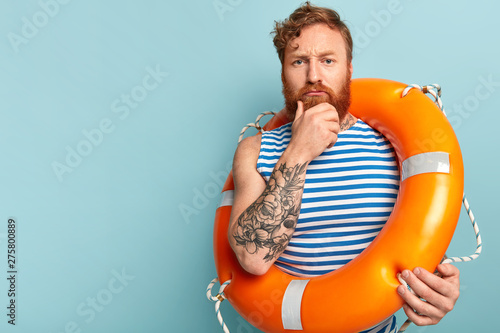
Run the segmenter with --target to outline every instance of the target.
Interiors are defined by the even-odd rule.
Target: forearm
[[[230,242],[242,266],[248,271],[254,274],[264,274],[285,249],[288,244],[295,229],[299,215],[308,162],[298,162],[283,156],[276,165],[262,194],[231,224],[229,235]]]

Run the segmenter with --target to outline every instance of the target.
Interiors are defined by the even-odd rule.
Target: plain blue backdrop
[[[212,250],[212,227],[222,181],[228,173],[240,129],[264,110],[279,111],[282,107],[280,65],[269,34],[275,21],[287,17],[302,1],[224,0],[159,1],[33,0],[18,2],[0,0],[0,110],[0,153],[2,157],[0,179],[0,309],[0,332],[221,332],[212,304],[205,299],[205,287],[215,274]],[[480,226],[485,244],[483,254],[476,262],[457,264],[461,271],[461,296],[455,308],[437,327],[412,327],[407,332],[466,332],[491,330],[495,323],[500,293],[498,282],[500,243],[494,240],[499,230],[497,215],[498,161],[498,134],[500,91],[499,3],[492,1],[431,1],[391,0],[355,1],[339,0],[313,2],[337,9],[352,30],[355,43],[354,77],[377,77],[418,84],[439,83],[443,88],[443,102],[462,147],[466,173],[466,191]],[[12,216],[17,222],[16,326],[8,324],[7,221]],[[447,254],[467,255],[475,251],[475,238],[464,213]],[[224,301],[222,311],[232,332],[257,332]]]

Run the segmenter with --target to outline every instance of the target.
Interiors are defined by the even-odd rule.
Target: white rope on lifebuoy
[[[238,139],[238,143],[242,141],[244,133],[251,127],[257,128],[256,129],[260,132],[264,131],[263,130],[259,123],[262,118],[267,115],[275,115],[276,113],[272,111],[265,111],[258,115],[254,123],[250,123],[248,124],[241,130],[240,135]]]
[[[436,104],[441,110],[446,116],[446,114],[440,97],[441,95],[441,86],[438,84],[433,84],[421,86],[416,84],[410,84],[404,89],[402,93],[402,97],[405,97],[411,89],[417,89],[423,92],[424,93],[428,93],[432,95]]]
[[[212,292],[211,292],[214,285],[219,281],[218,278],[214,278],[209,284],[207,287],[206,293],[207,299],[214,302],[218,300],[218,298],[217,297],[212,295]]]
[[[472,212],[465,194],[464,193],[463,200],[463,204],[470,219],[475,233],[476,239],[476,243],[477,245],[475,253],[469,256],[457,257],[446,258],[442,263],[462,262],[466,262],[471,261],[477,259],[480,254],[482,250],[482,242],[481,237],[479,231],[478,225]]]
[[[225,333],[230,333],[228,328],[224,321],[220,310],[220,303],[226,299],[226,297],[224,293],[224,289],[230,284],[231,280],[227,280],[220,286],[218,294],[215,296],[212,295],[212,290],[213,286],[220,280],[218,278],[214,278],[209,284],[207,287],[206,295],[208,300],[216,302],[215,303],[215,310],[217,318],[222,328]]]

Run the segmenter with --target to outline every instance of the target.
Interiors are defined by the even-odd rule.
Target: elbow
[[[269,270],[272,264],[272,262],[263,262],[262,260],[258,260],[257,261],[255,257],[250,257],[244,254],[237,255],[237,257],[241,267],[247,272],[253,275],[261,276],[262,275],[266,274]]]
[[[231,237],[232,233],[228,230],[228,237],[230,245],[241,267],[247,272],[253,275],[257,275],[258,276],[266,274],[274,262],[275,261],[264,261],[262,253],[249,253],[244,246],[240,246],[235,240],[234,237]]]
[[[267,273],[274,261],[267,262],[263,262],[265,261],[258,259],[255,254],[250,254],[243,249],[239,248],[235,248],[235,246],[231,246],[236,257],[238,262],[243,269],[250,274],[259,276]]]
[[[253,275],[260,276],[261,276],[267,273],[270,268],[270,265],[262,264],[258,265],[246,263],[247,264],[240,262],[240,264],[245,271]]]

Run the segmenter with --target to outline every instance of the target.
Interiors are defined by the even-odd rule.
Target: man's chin
[[[323,96],[303,96],[301,99],[304,105],[304,110],[307,110],[313,107],[322,103],[331,103],[330,99],[331,98],[327,95]]]
[[[322,103],[328,103],[332,104],[329,96],[302,96],[299,100],[303,102],[304,111],[306,111],[313,107]],[[290,121],[294,120],[297,107],[297,101],[295,101],[290,103],[286,103],[285,107],[286,109],[286,113]]]

